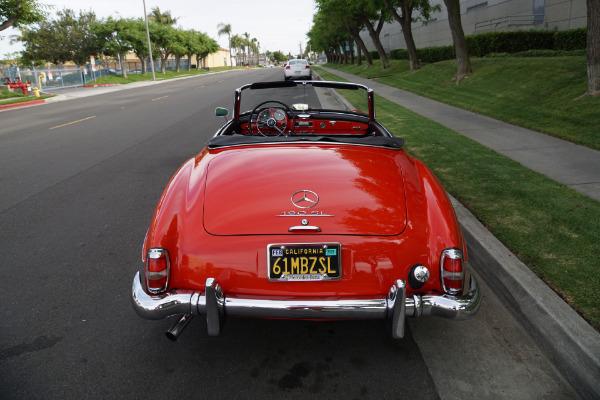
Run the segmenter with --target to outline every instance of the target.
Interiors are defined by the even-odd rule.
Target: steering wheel
[[[263,129],[270,129],[278,132],[278,133],[273,136],[286,136],[293,134],[295,127],[295,115],[291,110],[289,106],[282,102],[273,100],[268,100],[259,104],[252,110],[248,124],[248,131],[252,136],[252,129],[251,125],[252,121],[252,117],[256,114],[256,126],[258,133],[264,136],[272,136],[274,135],[268,135],[260,129],[262,124]],[[265,108],[261,111],[261,107],[269,103],[275,103],[281,105],[285,110],[285,119],[281,121],[277,121],[274,116],[274,110],[269,108]],[[264,110],[268,110],[269,114],[269,118],[265,121],[259,121],[258,117]],[[291,114],[291,129],[287,135],[285,129],[289,127],[290,117]],[[278,122],[281,122],[282,129],[278,126]]]

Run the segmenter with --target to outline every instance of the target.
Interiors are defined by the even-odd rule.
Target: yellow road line
[[[49,128],[50,130],[62,127],[76,123],[91,119],[97,117],[95,116],[92,116],[79,120],[67,123],[62,125],[56,126]]]
[[[166,96],[161,97],[153,99],[151,100],[153,101],[163,99],[169,97],[168,95]]]

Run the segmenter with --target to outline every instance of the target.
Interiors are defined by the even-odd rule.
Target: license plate
[[[338,243],[321,243],[313,244],[272,244],[268,246],[268,278],[272,281],[313,281],[336,280],[340,280],[342,275],[341,266],[341,245]]]

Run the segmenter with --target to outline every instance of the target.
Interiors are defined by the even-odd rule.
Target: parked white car
[[[312,76],[311,73],[311,68],[307,60],[301,59],[294,59],[288,61],[284,67],[284,75],[285,79],[305,79],[310,80]]]

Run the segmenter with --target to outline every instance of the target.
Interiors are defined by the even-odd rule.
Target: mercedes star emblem
[[[293,205],[299,208],[303,209],[307,209],[316,206],[319,201],[319,197],[315,192],[308,190],[299,190],[293,194],[291,200]]]

